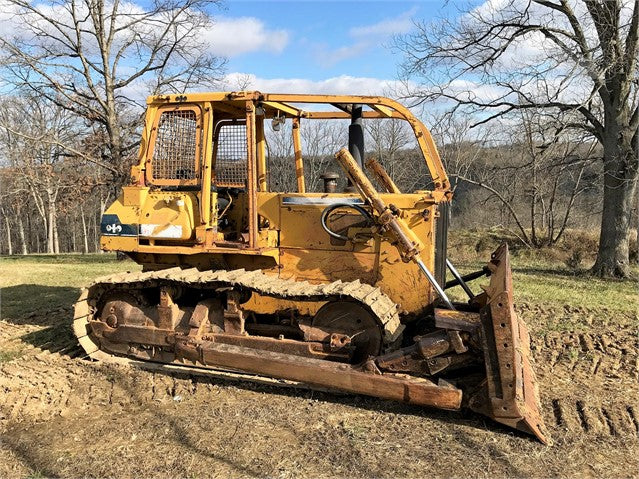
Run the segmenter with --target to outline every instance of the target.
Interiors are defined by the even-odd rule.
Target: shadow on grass
[[[79,294],[79,289],[71,287],[58,287],[33,284],[25,284],[2,288],[0,317],[5,321],[18,325],[27,325],[40,326],[41,328],[23,335],[21,340],[43,350],[62,353],[71,353],[80,350],[71,328],[73,316],[73,305]]]
[[[63,309],[71,310],[75,301],[79,295],[79,289],[72,287],[49,286],[34,284],[22,284],[2,288],[1,295],[2,300],[0,314],[3,320],[20,325],[28,324],[39,325],[51,325],[55,320],[54,314]]]

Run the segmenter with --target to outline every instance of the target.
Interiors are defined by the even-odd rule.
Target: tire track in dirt
[[[596,333],[552,332],[541,338],[532,340],[531,349],[540,368],[552,371],[557,367],[567,368],[574,372],[596,377],[639,379],[639,337],[634,331],[622,330],[623,331]]]
[[[617,330],[578,332],[571,331],[551,332],[541,337],[533,337],[531,347],[542,394],[545,418],[554,438],[572,439],[587,436],[634,438],[639,437],[639,404],[635,401],[639,394],[639,337],[635,330],[622,328]]]
[[[34,356],[25,357],[0,365],[0,392],[4,399],[0,403],[0,426],[2,422],[28,419],[36,421],[44,420],[57,416],[64,416],[110,405],[126,406],[130,404],[150,404],[159,402],[187,400],[191,396],[198,394],[209,394],[216,386],[207,381],[198,387],[200,379],[186,375],[169,376],[165,374],[150,372],[131,367],[97,363],[86,360],[76,359],[56,353],[41,353]]]
[[[639,404],[632,400],[639,395],[637,390],[639,347],[639,339],[634,331],[627,329],[614,331],[591,332],[552,332],[540,337],[533,336],[531,347],[542,393],[545,419],[555,438],[568,438],[586,435],[625,437],[639,437]],[[83,413],[109,405],[146,405],[176,401],[187,401],[192,397],[208,397],[221,385],[233,386],[231,382],[184,373],[166,374],[131,367],[92,362],[83,358],[77,345],[61,344],[51,352],[33,348],[22,357],[0,365],[0,391],[4,400],[0,402],[0,427],[10,421],[29,419],[39,421],[58,416]]]
[[[549,425],[564,435],[581,435],[585,434],[606,435],[624,437],[639,437],[639,421],[636,413],[638,405],[626,403],[621,401],[605,405],[598,401],[586,400],[577,400],[565,398],[556,398],[551,400],[547,410],[552,410],[553,417]]]

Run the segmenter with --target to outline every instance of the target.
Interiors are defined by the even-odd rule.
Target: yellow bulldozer
[[[75,306],[74,331],[86,353],[96,360],[145,361],[189,369],[225,371],[262,376],[448,410],[467,408],[548,442],[541,414],[536,381],[531,366],[527,328],[513,310],[513,291],[507,246],[498,247],[483,270],[462,277],[446,255],[447,207],[452,197],[449,181],[429,131],[407,108],[387,97],[277,94],[243,91],[152,96],[148,99],[138,163],[131,168],[131,181],[101,220],[101,245],[104,250],[123,252],[143,267],[141,272],[123,273],[101,278],[83,290]],[[376,158],[365,159],[364,123],[388,119],[406,122],[415,137],[416,162],[426,163],[431,189],[403,193]],[[308,192],[301,124],[318,120],[334,121],[348,129],[348,146],[335,153],[333,174],[324,175],[323,191]],[[286,191],[273,191],[269,136],[290,120],[293,150],[289,166],[295,186]],[[468,302],[452,302],[445,290],[458,284],[468,294]],[[481,293],[475,294],[467,283],[484,275],[491,278]],[[336,168],[348,182],[338,192]]]

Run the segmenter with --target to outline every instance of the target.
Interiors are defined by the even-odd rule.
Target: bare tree
[[[444,114],[442,115],[432,115],[431,130],[434,139],[439,148],[439,152],[451,180],[451,188],[454,193],[457,189],[460,178],[467,177],[477,163],[479,158],[485,153],[487,144],[491,135],[489,129],[471,129],[472,121],[468,116]]]
[[[267,162],[269,190],[280,192],[290,192],[295,191],[296,186],[295,165],[293,146],[292,127],[291,121],[287,121],[280,125],[278,131],[266,126],[265,131],[267,139]]]
[[[597,138],[603,149],[603,205],[598,256],[592,272],[602,276],[629,276],[629,238],[632,203],[637,191],[639,135],[639,81],[638,77],[639,37],[639,0],[509,0],[502,3],[488,2],[452,20],[443,20],[435,24],[418,23],[416,33],[396,39],[396,44],[405,54],[404,72],[410,77],[419,79],[423,86],[412,92],[421,101],[446,98],[468,113],[490,111],[480,116],[478,122],[484,123],[518,109],[549,110],[561,118],[566,127],[580,129]]]
[[[369,150],[373,147],[377,159],[385,169],[396,184],[400,184],[406,188],[405,174],[411,175],[407,170],[407,165],[401,164],[397,153],[401,150],[414,146],[413,142],[414,135],[404,120],[392,119],[367,120],[365,127],[368,139],[372,140],[370,143]]]
[[[519,122],[502,126],[502,135],[509,139],[516,138],[515,132],[522,137],[518,142],[509,141],[494,135],[492,140],[499,143],[492,147],[485,144],[477,154],[475,161],[451,175],[454,179],[482,188],[489,193],[487,199],[496,199],[504,208],[507,216],[514,221],[516,230],[512,231],[526,246],[536,248],[554,245],[561,239],[569,224],[577,199],[593,187],[589,181],[584,181],[592,170],[593,154],[596,145],[594,141],[586,142],[580,137],[560,141],[552,126],[544,116],[527,111],[520,113]]]
[[[206,8],[217,3],[213,0],[153,0],[148,8],[113,0],[51,0],[36,3],[28,0],[5,0],[6,14],[12,15],[11,21],[4,24],[0,36],[1,61],[3,77],[24,91],[30,91],[104,129],[106,144],[102,159],[125,177],[127,170],[123,161],[137,144],[139,136],[133,132],[140,117],[129,109],[143,101],[144,92],[182,91],[193,85],[205,86],[214,84],[220,75],[223,61],[209,54],[202,32],[211,23]]]
[[[0,136],[3,154],[8,161],[13,177],[13,198],[17,197],[14,202],[16,206],[12,209],[20,230],[22,230],[22,214],[20,206],[25,197],[30,197],[42,220],[47,240],[47,253],[60,253],[60,244],[58,226],[58,208],[61,194],[66,190],[79,188],[86,181],[77,171],[78,163],[68,161],[70,156],[60,144],[65,143],[71,150],[79,150],[75,139],[82,127],[78,125],[77,118],[69,112],[40,98],[26,98],[4,101],[0,108]],[[40,138],[55,138],[57,142],[51,141],[40,141]],[[32,132],[38,132],[34,137]]]

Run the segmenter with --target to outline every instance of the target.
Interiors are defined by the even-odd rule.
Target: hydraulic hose
[[[321,225],[324,230],[332,237],[344,241],[348,241],[349,239],[347,236],[341,235],[331,230],[328,226],[326,222],[327,219],[333,211],[339,208],[350,208],[355,210],[363,216],[369,221],[374,222],[373,218],[367,210],[360,206],[356,204],[346,203],[336,203],[326,208],[322,213],[321,218]]]

